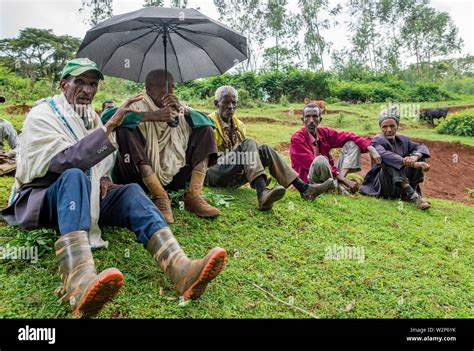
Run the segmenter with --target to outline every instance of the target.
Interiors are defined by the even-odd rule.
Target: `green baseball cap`
[[[77,58],[67,62],[61,73],[61,79],[64,79],[67,75],[78,76],[87,71],[93,70],[98,73],[101,80],[105,79],[104,78],[96,63],[87,58]]]

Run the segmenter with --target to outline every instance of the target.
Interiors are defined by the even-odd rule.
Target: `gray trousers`
[[[259,146],[254,139],[246,139],[232,150],[219,155],[217,163],[208,169],[205,182],[207,186],[216,187],[239,187],[247,183],[253,185],[253,181],[262,174],[266,179],[265,168],[268,167],[270,173],[277,181],[281,185],[286,188],[299,176],[273,148],[265,144]]]
[[[357,144],[352,141],[349,141],[344,144],[341,154],[336,163],[336,167],[338,170],[349,169],[349,172],[357,172],[361,170],[360,162],[361,152]],[[334,179],[333,175],[331,171],[331,166],[327,157],[320,155],[313,160],[309,170],[308,179],[308,183],[322,183],[330,178]]]

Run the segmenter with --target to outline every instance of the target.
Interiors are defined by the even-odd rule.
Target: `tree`
[[[328,0],[298,0],[298,3],[301,9],[301,15],[300,19],[305,30],[304,37],[304,50],[308,68],[314,70],[320,67],[323,71],[325,69],[323,55],[329,48],[331,43],[326,41],[322,34],[322,30],[326,30],[333,26],[338,25],[336,20],[331,21],[329,18],[335,19],[343,7],[339,3],[335,7],[330,8]]]
[[[407,50],[416,57],[416,62],[418,74],[420,75],[423,61],[428,62],[428,71],[432,59],[455,52],[459,52],[462,48],[463,42],[458,36],[458,30],[447,12],[440,12],[424,4],[417,4],[406,18],[405,23],[401,31]]]
[[[108,18],[112,17],[113,13],[113,9],[112,2],[114,0],[81,0],[81,7],[79,10],[80,14],[88,9],[90,10],[90,18],[84,20],[84,23],[93,26],[97,25],[100,22]]]
[[[287,0],[267,0],[265,19],[270,34],[275,38],[275,46],[271,48],[266,48],[264,56],[267,61],[272,61],[270,64],[273,68],[278,70],[280,65],[280,54],[284,55],[286,60],[290,59],[294,54],[298,54],[298,51],[294,49],[289,49],[286,47],[288,38],[297,36],[298,30],[298,23],[297,16],[288,12],[286,8],[287,4]]]
[[[265,7],[262,0],[213,0],[219,14],[219,20],[225,23],[235,30],[243,34],[247,38],[248,54],[248,60],[242,64],[243,70],[247,71],[249,70],[256,71],[258,59],[261,53],[263,44],[268,35],[264,16],[265,12]]]
[[[188,4],[188,0],[172,0],[171,2],[171,6],[173,7],[180,8],[186,8]]]
[[[16,72],[22,76],[35,80],[39,78],[47,78],[57,80],[59,76],[59,73],[67,60],[72,59],[80,44],[81,40],[68,35],[58,36],[54,35],[52,30],[48,30],[32,28],[27,28],[20,31],[18,38],[4,39],[0,41],[0,53],[9,58],[8,60],[3,60],[9,69]]]
[[[145,0],[143,7],[150,7],[154,6],[161,7],[163,6],[164,2],[163,0]]]
[[[351,40],[354,53],[359,56],[364,57],[367,62],[369,62],[371,70],[376,71],[379,66],[380,58],[379,54],[380,50],[378,46],[380,43],[380,34],[377,30],[377,22],[376,3],[371,1],[359,0],[349,0],[349,12],[352,19],[349,26],[353,33]]]

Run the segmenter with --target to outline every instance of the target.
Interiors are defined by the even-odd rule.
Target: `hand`
[[[404,158],[403,159],[403,165],[409,167],[414,167],[415,162],[417,162],[419,158],[418,156],[408,156]]]
[[[17,154],[16,150],[11,150],[7,152],[6,155],[8,157],[12,159],[14,159],[15,158]]]
[[[105,125],[106,129],[107,129],[106,134],[108,135],[114,130],[121,125],[127,112],[132,112],[139,113],[140,111],[136,109],[130,108],[130,105],[134,103],[143,99],[143,94],[141,93],[137,95],[128,99],[119,107],[115,113],[109,120]]]
[[[352,181],[346,178],[340,178],[339,181],[353,194],[357,193],[358,189],[359,191],[359,186],[357,182]]]
[[[415,162],[413,167],[419,169],[420,169],[424,172],[428,172],[430,169],[430,165],[428,163],[424,162]]]
[[[150,116],[148,116],[148,112],[145,116],[145,117],[144,121],[165,122],[170,123],[174,122],[177,115],[178,115],[177,111],[173,108],[169,107],[165,107],[153,112],[149,112]]]
[[[375,148],[371,145],[367,147],[367,149],[373,162],[376,164],[380,164],[382,163],[382,159],[380,155]]]
[[[122,187],[122,185],[116,184],[113,183],[111,179],[107,177],[103,177],[100,181],[100,194],[101,200],[105,199],[105,198],[110,190],[118,189],[118,188]]]
[[[171,94],[168,94],[163,97],[163,103],[165,106],[166,107],[170,107],[174,109],[178,112],[182,112],[180,111],[182,107],[177,97]]]

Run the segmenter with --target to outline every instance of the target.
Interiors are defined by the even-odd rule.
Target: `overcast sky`
[[[54,34],[61,35],[68,34],[82,39],[89,27],[82,22],[87,16],[78,12],[81,5],[81,0],[0,0],[0,39],[16,37],[21,29],[28,27],[47,29],[53,29]],[[448,12],[458,27],[460,36],[464,41],[462,55],[470,54],[474,56],[474,0],[431,0],[430,5],[436,9]],[[339,16],[340,25],[325,32],[325,38],[333,43],[333,49],[339,49],[349,45],[346,21],[347,16]],[[136,10],[142,7],[144,0],[113,0],[114,15]],[[217,20],[218,14],[212,0],[189,0],[189,7],[199,8],[202,13]],[[289,0],[289,9],[297,13],[297,0]],[[331,0],[332,3],[343,2],[340,0]],[[329,56],[325,60],[329,63]],[[169,0],[165,0],[166,5]]]

